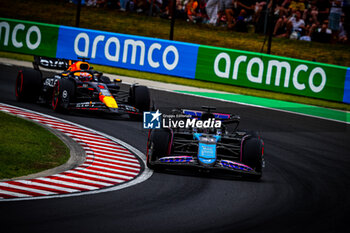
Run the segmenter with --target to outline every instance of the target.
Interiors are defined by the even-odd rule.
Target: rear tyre
[[[171,139],[171,135],[169,131],[164,129],[159,129],[155,130],[152,130],[149,141],[148,140],[147,161],[147,167],[154,170],[159,170],[159,165],[152,164],[152,163],[161,157],[168,155],[169,143]]]
[[[30,102],[34,102],[38,100],[41,90],[43,84],[42,83],[42,77],[40,71],[39,71],[32,69],[24,69],[19,71],[17,76],[15,90],[16,99],[19,101]]]
[[[112,83],[111,82],[110,78],[106,76],[101,76],[100,79],[103,83],[108,84]]]
[[[263,146],[263,142],[260,138],[256,137],[250,137],[244,141],[242,162],[256,171],[258,174],[252,176],[253,179],[258,180],[261,178],[262,174],[262,166]]]
[[[130,87],[129,96],[129,104],[133,106],[139,110],[141,114],[137,115],[130,115],[131,118],[137,120],[142,120],[144,111],[149,111],[151,108],[151,104],[150,95],[148,87],[144,86],[138,86],[134,85]]]
[[[75,94],[75,84],[72,80],[66,79],[58,79],[55,84],[53,90],[52,102],[51,103],[52,107],[55,112],[66,113],[69,109],[69,105],[72,100],[74,100]]]

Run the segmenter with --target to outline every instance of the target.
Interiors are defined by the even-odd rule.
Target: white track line
[[[97,170],[92,169],[88,168],[78,167],[77,166],[76,170],[86,171],[84,170],[88,171],[98,174],[114,177],[123,179],[128,180],[129,180],[133,178],[133,176],[122,175],[115,173],[108,172],[104,172]]]
[[[90,179],[86,179],[78,177],[63,175],[53,175],[53,177],[58,177],[68,179],[84,182],[88,183],[92,183],[90,184],[95,185],[93,184],[105,186],[109,186],[113,185],[111,183],[107,183],[99,181],[97,181]]]
[[[0,186],[11,188],[17,189],[25,191],[33,192],[34,193],[38,193],[40,195],[51,195],[58,194],[58,193],[42,190],[38,189],[30,188],[23,186],[16,185],[7,183],[6,182],[2,182],[1,181]]]
[[[93,162],[97,160],[102,160],[103,162],[103,163],[107,162],[111,162],[109,164],[119,163],[121,164],[130,165],[134,167],[137,167],[139,170],[141,167],[141,166],[137,164],[133,163],[129,163],[129,162],[122,161],[119,159],[109,159],[98,157],[94,157],[94,159],[88,159],[85,161],[89,162]],[[101,161],[97,161],[100,163],[102,163]]]
[[[140,170],[139,168],[135,168],[127,166],[118,165],[114,164],[99,162],[100,161],[95,161],[91,164],[90,168],[91,166],[94,167],[103,167],[103,165],[106,165],[105,169],[108,168],[112,170],[116,170],[116,171],[120,169],[120,170],[124,172],[125,170],[123,169],[131,170],[135,171],[136,176]],[[129,171],[128,171],[130,174],[134,174],[133,172]]]
[[[121,173],[127,175],[132,175],[136,176],[138,173],[139,172],[135,172],[125,171],[125,170],[121,168],[122,169],[107,168],[109,167],[99,166],[94,164],[84,165],[84,164],[76,168],[85,168],[97,170],[99,169],[114,173]]]
[[[75,174],[88,177],[99,179],[115,183],[119,183],[124,182],[124,180],[111,178],[104,176],[100,175],[100,176],[89,174],[77,171],[73,171],[72,170],[65,172],[68,174]]]
[[[29,185],[34,185],[46,188],[55,189],[60,191],[69,192],[69,193],[72,192],[76,192],[80,191],[80,190],[68,188],[63,187],[55,185],[51,185],[42,183],[36,182],[33,180],[16,180],[16,182],[17,182]]]
[[[65,185],[69,186],[76,187],[84,189],[93,190],[94,190],[98,188],[95,186],[84,185],[77,183],[69,182],[61,180],[48,178],[38,178],[35,180],[40,180],[45,181],[56,184],[59,186],[60,185]]]
[[[21,193],[13,192],[4,190],[0,190],[0,194],[11,195],[9,196],[20,197],[31,197],[31,195],[29,195]],[[1,199],[3,200],[3,198],[0,198]]]

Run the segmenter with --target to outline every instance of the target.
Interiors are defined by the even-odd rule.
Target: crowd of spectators
[[[219,26],[241,32],[247,32],[251,28],[257,33],[268,33],[269,29],[273,31],[273,36],[309,41],[315,41],[327,43],[347,43],[348,39],[347,34],[350,30],[350,0],[176,0],[175,12],[176,18],[180,18],[192,23],[210,24],[214,26]],[[148,14],[154,16],[159,16],[166,19],[170,19],[173,15],[173,0],[86,0],[82,2],[88,6],[99,7],[111,7],[119,9],[121,11],[129,11]]]
[[[278,37],[284,37],[292,39],[297,39],[309,41],[328,42],[334,43],[339,42],[347,42],[347,35],[346,31],[349,31],[349,22],[350,14],[349,9],[350,5],[350,1],[334,0],[335,1],[323,0],[314,0],[310,1],[302,0],[282,0],[277,2],[275,10],[276,22],[274,26],[273,34]]]

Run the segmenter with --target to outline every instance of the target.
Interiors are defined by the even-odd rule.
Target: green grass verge
[[[53,134],[44,128],[32,122],[1,112],[0,113],[0,179],[10,178],[22,176],[39,172],[48,169],[53,168],[65,163],[69,158],[69,150],[65,144]]]
[[[182,85],[191,86],[216,90],[239,94],[268,98],[312,105],[323,107],[345,110],[350,111],[350,105],[342,103],[335,102],[316,99],[292,95],[278,93],[267,91],[260,90],[228,85],[214,83],[196,80],[182,78],[163,75],[144,72],[111,67],[98,65],[93,65],[94,69],[98,70],[102,72],[143,79],[158,81],[168,83],[172,83]],[[33,61],[33,56],[6,52],[0,52],[0,57],[5,57],[20,60]]]

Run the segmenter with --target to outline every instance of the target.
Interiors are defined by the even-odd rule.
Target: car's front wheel
[[[263,141],[259,137],[253,136],[251,136],[244,141],[243,146],[243,151],[242,162],[253,169],[257,173],[252,177],[257,180],[261,178],[262,174],[263,153],[264,149]]]
[[[51,104],[54,111],[64,113],[62,112],[67,112],[69,109],[69,105],[70,103],[74,97],[75,93],[75,85],[73,81],[72,80],[64,79],[58,79],[55,84],[53,90],[52,100]]]
[[[169,151],[168,152],[169,147],[169,143],[171,139],[171,135],[169,131],[165,129],[155,129],[157,130],[152,130],[148,143],[147,156],[147,167],[148,167],[155,170],[155,169],[159,169],[159,166],[158,166],[152,163],[161,157],[168,155]]]

